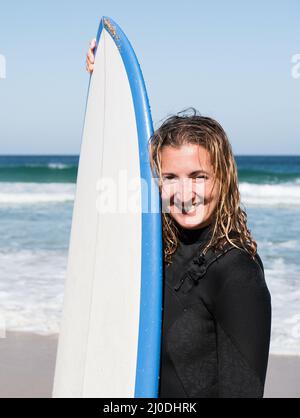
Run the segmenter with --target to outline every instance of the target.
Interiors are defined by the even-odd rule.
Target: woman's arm
[[[244,252],[237,250],[231,260],[229,268],[222,272],[224,276],[224,285],[218,296],[215,307],[216,325],[217,330],[219,389],[219,397],[263,397],[265,380],[268,361],[271,325],[271,298],[265,281],[263,269]]]

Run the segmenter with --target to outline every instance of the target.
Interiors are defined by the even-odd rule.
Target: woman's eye
[[[163,181],[169,181],[176,180],[176,178],[169,176],[167,177],[163,177]]]
[[[180,180],[176,177],[170,176],[166,176],[164,177],[163,178],[163,182],[166,183],[174,183]],[[193,181],[197,180],[198,179],[208,179],[208,177],[204,175],[200,175],[198,176],[189,178]]]

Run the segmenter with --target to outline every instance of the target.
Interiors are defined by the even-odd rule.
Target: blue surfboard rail
[[[148,185],[147,189],[142,186],[142,202],[148,202],[148,206],[142,210],[142,234],[141,251],[142,255],[141,278],[140,311],[139,331],[135,387],[135,398],[157,398],[159,389],[160,356],[162,321],[162,301],[163,259],[161,213],[161,206],[158,188],[153,180],[150,164],[148,148],[148,141],[153,132],[153,125],[148,97],[144,80],[140,66],[133,48],[123,31],[111,18],[104,16],[101,20],[96,40],[98,45],[101,34],[104,29],[108,32],[118,48],[126,70],[131,90],[134,105],[138,135],[141,179]],[[152,211],[148,211],[150,202]]]

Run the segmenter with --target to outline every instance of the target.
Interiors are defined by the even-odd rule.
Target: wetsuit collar
[[[190,244],[202,242],[206,241],[212,231],[212,224],[196,229],[190,229],[184,228],[179,225],[177,225],[177,226],[179,233],[178,237],[180,241],[186,244]]]

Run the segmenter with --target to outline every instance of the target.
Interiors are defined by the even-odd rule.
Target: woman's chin
[[[172,216],[175,220],[181,227],[188,228],[199,227],[200,224],[204,222],[204,219],[203,214],[198,214],[196,213],[192,214],[186,213],[188,214],[182,213],[180,214],[178,213],[174,214],[172,214]]]

